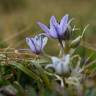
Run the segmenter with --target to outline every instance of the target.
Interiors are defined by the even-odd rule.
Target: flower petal
[[[50,29],[53,24],[57,26],[59,25],[56,20],[55,16],[51,16],[50,21]]]
[[[50,36],[54,38],[58,38],[58,36],[57,31],[59,30],[55,30],[59,27],[59,25],[56,20],[55,16],[51,16],[50,21]]]
[[[61,29],[59,24],[57,22],[55,16],[52,16],[50,20],[50,33],[52,36],[52,37],[56,38],[60,38],[60,35],[63,35],[61,33]]]
[[[53,64],[49,64],[45,66],[45,69],[52,68],[54,68]]]
[[[46,36],[42,35],[41,38],[42,44],[41,45],[41,49],[43,49],[47,43],[48,39]]]
[[[45,46],[46,45],[48,38],[44,35],[40,34],[37,36],[35,36],[36,42],[36,46],[40,48],[37,49],[42,50]]]
[[[40,35],[36,35],[34,38],[34,42],[36,46],[36,49],[39,53],[41,50],[42,43],[41,36]]]
[[[50,31],[50,36],[54,38],[58,38],[58,36],[57,31],[53,25],[52,24]]]
[[[27,43],[30,48],[34,54],[35,52],[36,54],[37,48],[36,50],[36,46],[33,40],[31,39],[33,38],[28,38],[27,36],[26,41]]]
[[[51,56],[52,64],[58,64],[61,60],[58,58],[53,56],[52,58]]]
[[[37,22],[37,23],[43,31],[47,33],[48,36],[49,34],[49,28],[44,24],[40,22]]]
[[[62,27],[66,24],[68,23],[68,14],[64,15],[66,16],[63,16],[62,20],[61,18],[60,26]]]
[[[55,69],[56,73],[61,74],[63,73],[63,64],[62,60],[56,57],[51,57],[54,69]]]
[[[61,32],[63,32],[64,33],[68,27],[68,15],[66,14],[61,20],[60,24]]]

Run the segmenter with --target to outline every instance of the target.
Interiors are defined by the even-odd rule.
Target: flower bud
[[[80,44],[81,38],[83,37],[79,36],[74,40],[72,41],[70,46],[71,48],[75,48],[79,46]]]

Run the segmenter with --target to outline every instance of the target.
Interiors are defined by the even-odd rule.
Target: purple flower
[[[28,37],[27,36],[26,41],[30,48],[32,52],[36,54],[40,54],[44,48],[47,42],[48,38],[45,36],[40,34],[32,38]]]
[[[60,24],[58,23],[55,17],[56,16],[52,16],[50,20],[50,28],[49,28],[44,24],[40,22],[37,22],[37,23],[40,27],[47,35],[49,37],[50,37],[57,39],[61,40],[59,39],[64,40],[65,40],[66,36],[67,35],[68,35],[68,29],[69,25],[68,16],[67,14],[61,19]],[[66,34],[66,32],[67,32],[67,33]],[[67,37],[68,37],[69,36],[67,36]]]

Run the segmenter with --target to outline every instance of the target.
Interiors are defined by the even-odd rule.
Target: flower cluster
[[[69,39],[70,35],[69,26],[70,28],[70,21],[68,17],[69,17],[67,13],[61,20],[60,23],[58,23],[55,17],[56,16],[52,16],[50,19],[50,26],[49,28],[44,24],[40,22],[37,22],[37,23],[40,27],[45,33],[43,34],[36,35],[36,36],[31,38],[29,37],[26,38],[26,41],[32,52],[39,55],[41,53],[42,53],[43,50],[47,42],[48,38],[49,36],[49,38],[58,39],[60,44],[64,45],[62,43],[62,41],[67,40]],[[67,71],[68,68],[67,67],[69,64],[70,59],[70,55],[68,54],[64,55],[66,56],[63,55],[62,60],[60,57],[60,59],[56,57],[53,57],[52,55],[51,60],[52,58],[52,63],[54,67],[53,67],[58,74],[61,74],[65,72],[63,71]],[[48,67],[47,65],[46,69]]]
[[[49,37],[50,40],[50,38],[57,39],[59,41],[59,45],[61,45],[60,52],[61,52],[61,56],[57,57],[56,56],[52,56],[46,55],[50,57],[52,63],[45,66],[45,69],[52,68],[56,71],[54,72],[59,75],[70,74],[70,76],[67,80],[66,78],[67,82],[68,80],[70,81],[70,77],[71,78],[75,76],[73,75],[78,76],[78,74],[80,75],[83,69],[81,69],[79,64],[76,64],[79,66],[75,68],[76,69],[72,68],[71,63],[73,56],[72,58],[72,53],[74,52],[73,50],[77,48],[80,43],[81,40],[84,34],[85,30],[88,27],[85,27],[82,33],[83,34],[77,37],[73,40],[71,39],[71,35],[75,29],[74,26],[72,29],[70,22],[71,24],[72,19],[70,20],[69,21],[69,17],[67,13],[61,20],[59,24],[54,16],[53,15],[50,19],[50,26],[48,27],[44,24],[40,22],[38,22],[36,23],[40,26],[39,27],[45,32],[40,34],[35,36],[36,37],[30,37],[32,38],[28,37],[27,36],[26,41],[32,52],[36,54],[36,55],[40,55],[42,52],[44,56],[44,48],[47,43]],[[71,79],[72,80],[74,81],[74,79],[75,78]],[[80,60],[79,61],[80,63]]]
[[[61,20],[60,24],[58,23],[55,17],[56,16],[52,16],[50,19],[50,28],[47,27],[47,26],[40,22],[37,22],[37,23],[40,27],[45,33],[45,35],[46,37],[47,35],[46,40],[48,36],[49,37],[56,39],[60,40],[58,41],[67,40],[70,36],[70,30],[69,32],[70,21],[68,19],[68,15],[65,15]],[[26,40],[33,53],[39,54],[39,52],[40,54],[42,50],[47,42],[48,41],[43,39],[45,39],[43,34],[43,38],[42,39],[42,35],[38,35],[33,38],[26,38]]]

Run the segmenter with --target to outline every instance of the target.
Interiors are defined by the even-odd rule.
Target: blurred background
[[[0,0],[0,48],[6,48],[4,47],[15,48],[26,48],[27,46],[25,40],[25,39],[27,36],[31,36],[38,33],[43,31],[38,27],[36,23],[38,20],[48,25],[49,23],[50,17],[54,14],[59,21],[66,13],[70,15],[70,18],[75,18],[74,23],[77,27],[83,28],[88,24],[90,24],[90,26],[87,30],[87,34],[88,33],[85,38],[87,40],[85,40],[88,44],[90,46],[95,49],[96,47],[95,41],[96,35],[96,0]],[[54,47],[56,47],[55,42],[53,48]],[[49,45],[49,49],[51,49],[50,47]],[[50,42],[54,42],[55,41],[52,41]]]

